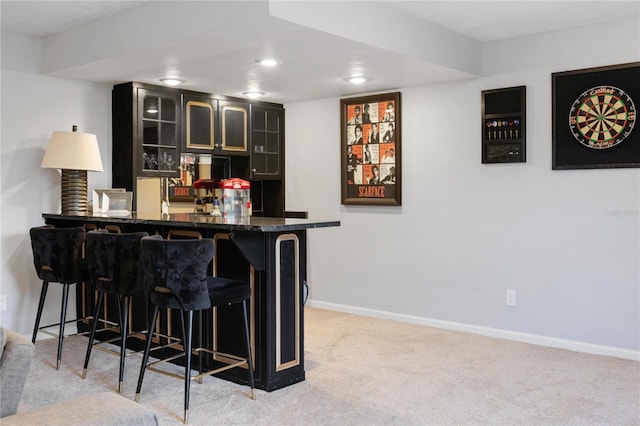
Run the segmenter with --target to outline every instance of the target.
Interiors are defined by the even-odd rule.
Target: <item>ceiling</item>
[[[605,24],[640,15],[640,1],[267,1],[19,1],[1,0],[0,5],[1,27],[3,32],[43,39],[43,74],[114,84],[131,80],[160,85],[159,78],[170,76],[185,80],[183,88],[244,98],[243,92],[253,90],[264,92],[263,100],[285,103],[344,96],[477,77],[482,74],[480,52],[484,43],[583,26]],[[280,62],[276,68],[263,68],[254,60],[272,55]],[[355,87],[344,80],[351,75],[363,75],[371,80]]]

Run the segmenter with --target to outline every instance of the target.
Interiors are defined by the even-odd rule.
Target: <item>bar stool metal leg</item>
[[[250,337],[249,326],[247,316],[247,302],[245,299],[242,303],[243,309],[244,326],[245,330],[247,351],[247,358],[249,377],[251,392],[251,399],[255,401],[254,380],[253,369],[252,358]]]
[[[186,326],[186,331],[183,335],[183,342],[186,360],[185,377],[185,387],[184,410],[184,418],[183,423],[188,424],[189,397],[190,393],[191,373],[192,343],[193,321],[193,311],[187,311],[185,314],[187,322]],[[183,332],[185,329],[183,325]]]
[[[199,325],[198,330],[198,348],[202,348],[203,344],[203,334],[202,330],[203,326],[203,312],[201,309],[198,313],[198,321]],[[201,375],[203,371],[203,351],[198,350],[198,375]],[[203,383],[203,377],[198,378],[198,383],[201,384]]]
[[[140,394],[143,380],[147,365],[154,332],[159,308],[154,305],[151,323],[149,324],[146,344],[139,376],[135,397],[135,401],[139,403]]]
[[[90,334],[88,346],[83,369],[82,378],[85,379],[92,349],[94,344],[94,340],[98,322],[99,322],[99,313],[101,308],[103,304],[103,300],[105,296],[103,292],[99,292],[99,295],[95,311],[96,313],[93,319],[92,324],[92,329]]]
[[[128,325],[129,327],[128,319],[129,307],[131,298],[128,296],[121,296],[122,301],[119,301],[119,306],[121,303],[122,307],[120,310],[121,320],[120,322],[121,332],[120,365],[119,368],[119,379],[118,392],[122,393],[123,378],[126,354],[126,344],[128,333]]]
[[[39,330],[39,326],[41,319],[41,317],[46,296],[49,282],[43,281],[39,303],[38,307],[36,320],[33,332],[32,339],[32,343],[35,344],[37,335]]]
[[[60,320],[58,341],[57,362],[56,369],[59,370],[61,359],[63,343],[64,336],[64,332],[66,317],[67,306],[69,290],[69,285],[63,285],[63,289],[61,309]]]

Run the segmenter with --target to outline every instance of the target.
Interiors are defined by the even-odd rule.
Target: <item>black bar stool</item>
[[[247,365],[251,390],[251,398],[255,400],[253,372],[246,303],[250,296],[250,288],[247,283],[216,277],[207,276],[208,267],[214,253],[213,239],[197,239],[167,240],[154,237],[142,238],[141,245],[140,265],[144,287],[153,310],[138,382],[135,400],[139,400],[144,374],[147,369],[178,378],[184,379],[184,423],[188,423],[190,381],[235,367]],[[235,361],[217,369],[191,376],[191,360],[193,352],[219,354],[207,348],[192,349],[193,312],[206,310],[212,307],[242,302],[247,355],[246,358],[231,354],[220,354]],[[180,354],[149,363],[149,356],[155,324],[159,308],[171,308],[181,312],[183,338],[182,343],[183,350]],[[185,372],[184,377],[159,369],[155,364],[185,357]]]
[[[180,239],[202,239],[203,237],[199,231],[180,229],[172,229],[167,232],[167,240]],[[173,314],[171,309],[166,309],[166,321],[167,327],[166,329],[167,333],[166,338],[168,342],[175,341],[181,341],[181,338],[175,338],[172,326],[172,320]],[[199,333],[201,333],[202,319],[202,311],[199,311]],[[201,334],[199,334],[200,340],[201,343]],[[156,335],[158,335],[158,330],[156,330]],[[203,380],[199,380],[200,385]],[[158,326],[159,322],[155,325]]]
[[[57,360],[56,367],[59,371],[64,335],[64,327],[67,322],[74,322],[78,320],[66,321],[66,315],[69,289],[71,285],[84,281],[85,272],[81,266],[82,246],[85,239],[85,229],[81,227],[63,228],[55,228],[51,226],[43,226],[30,228],[30,236],[36,273],[43,281],[37,314],[31,342],[35,344],[37,335],[40,330],[46,333],[51,334],[45,329],[59,325]],[[63,285],[60,319],[59,323],[39,327],[49,282],[56,282]]]
[[[107,229],[88,232],[86,238],[87,263],[90,279],[98,294],[96,313],[93,322],[85,359],[82,377],[84,379],[86,375],[91,353],[93,347],[113,353],[115,352],[102,346],[114,340],[108,340],[94,344],[97,325],[100,321],[100,311],[106,295],[112,295],[118,298],[118,325],[120,333],[120,349],[117,353],[120,357],[118,392],[122,393],[122,388],[126,350],[126,343],[129,332],[129,320],[131,301],[132,297],[137,294],[142,294],[142,286],[139,280],[138,271],[141,238],[148,236],[147,232],[125,233],[110,233]]]

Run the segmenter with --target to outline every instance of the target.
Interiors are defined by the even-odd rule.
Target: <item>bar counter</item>
[[[192,213],[154,215],[110,216],[106,215],[68,216],[57,214],[43,214],[44,223],[59,227],[84,226],[87,230],[104,228],[122,232],[146,231],[151,235],[183,238],[195,233],[214,240],[215,254],[212,263],[212,275],[247,280],[251,285],[250,326],[256,385],[259,389],[270,391],[304,380],[304,324],[303,307],[306,278],[306,233],[308,229],[340,226],[340,221],[260,217],[232,219]],[[242,310],[235,306],[207,310],[202,326],[205,346],[225,352],[242,355],[246,352],[242,342]],[[162,333],[171,336],[179,335],[179,318],[170,311],[161,316],[159,325]],[[93,303],[93,295],[83,286],[78,286],[78,316],[85,316]],[[144,299],[138,299],[132,308],[134,312],[131,323],[132,329],[145,329]],[[220,373],[218,377],[246,384],[246,373],[236,368]],[[212,357],[206,361],[209,366],[217,366],[226,360]]]
[[[131,224],[138,226],[185,227],[191,229],[195,228],[234,231],[276,232],[301,230],[315,228],[340,226],[340,221],[299,219],[251,216],[240,218],[230,218],[214,217],[207,214],[183,213],[160,215],[147,214],[139,215],[135,213],[128,215],[113,215],[101,214],[82,216],[64,216],[60,214],[51,214],[46,213],[42,215],[45,220],[66,221],[71,221],[75,223],[100,223],[120,225]]]

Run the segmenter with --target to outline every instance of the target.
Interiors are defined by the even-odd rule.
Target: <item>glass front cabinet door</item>
[[[251,105],[252,132],[251,135],[252,139],[251,148],[251,172],[252,178],[261,179],[280,179],[282,176],[282,151],[284,135],[284,110],[281,108],[259,105]]]
[[[138,156],[138,176],[177,177],[179,166],[179,112],[180,104],[178,95],[138,88],[138,115],[137,140],[139,144]]]

